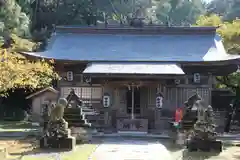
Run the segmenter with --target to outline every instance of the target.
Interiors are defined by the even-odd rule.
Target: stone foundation
[[[70,150],[74,149],[75,145],[76,145],[76,141],[75,137],[59,138],[60,139],[48,138],[44,137],[40,139],[40,148],[48,148],[61,149],[65,149]]]
[[[198,150],[207,152],[214,151],[218,152],[222,152],[222,142],[220,141],[202,140],[188,140],[187,143],[187,148],[190,152],[193,151],[198,151]]]

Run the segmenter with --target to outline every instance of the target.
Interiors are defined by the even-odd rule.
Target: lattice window
[[[198,94],[203,98],[205,102],[210,103],[210,92],[208,88],[198,88],[197,91]]]
[[[102,97],[102,87],[73,87],[75,88],[71,87],[62,87],[61,90],[61,96],[66,98],[69,94],[72,88],[74,89],[76,95],[82,99],[101,99]]]
[[[62,87],[61,90],[61,97],[62,97],[66,98],[69,94],[72,88],[73,89],[74,89],[76,95],[80,97],[81,95],[81,88],[79,87]]]

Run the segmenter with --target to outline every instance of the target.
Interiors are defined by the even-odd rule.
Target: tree
[[[16,36],[17,35],[11,35],[14,40],[15,44],[10,48],[4,49],[0,49],[0,53],[4,53],[6,49],[7,52],[7,56],[2,55],[0,65],[0,96],[6,96],[9,90],[13,90],[17,88],[25,88],[32,89],[41,88],[47,86],[51,83],[53,79],[57,79],[58,75],[54,72],[52,63],[47,61],[41,60],[33,62],[28,60],[23,56],[17,53],[17,51],[22,50],[26,50],[32,48],[35,44],[27,40],[23,40]]]
[[[128,20],[131,18],[135,17],[135,15],[137,11],[141,11],[141,15],[144,17],[146,22],[148,22],[151,20],[156,20],[156,17],[154,12],[155,10],[156,1],[154,0],[105,0],[101,1],[96,1],[95,4],[98,9],[99,7],[100,12],[105,14],[106,16],[107,14],[108,19],[117,21],[118,22],[122,21],[124,23],[128,23]]]
[[[226,15],[227,10],[229,10],[231,3],[232,0],[212,0],[206,7],[208,15],[209,14],[216,14],[222,16]]]
[[[221,18],[222,17],[220,17],[216,15],[211,15],[209,16],[200,16],[196,23],[196,25],[201,26],[219,26],[219,29],[218,27],[217,31],[221,36],[223,39],[223,41],[226,51],[231,54],[240,54],[240,29],[239,31],[240,25],[240,20],[238,20],[238,19],[231,22],[223,22]],[[240,89],[240,73],[234,72],[236,73],[231,74],[227,76],[221,77],[217,77],[217,80],[220,82],[219,87],[227,87],[232,89],[235,91],[238,89]]]
[[[15,33],[16,35],[23,36],[30,36],[29,30],[30,20],[26,13],[22,12],[21,8],[15,0],[7,0],[9,1],[5,1],[5,2],[0,8],[0,35],[3,35],[3,33]]]
[[[238,17],[240,17],[240,0],[213,0],[212,2],[208,4],[207,8],[207,12],[210,14],[217,14],[223,17],[224,20],[230,21],[234,20]]]
[[[240,15],[240,0],[233,0],[233,3],[232,1],[230,8],[229,6],[229,10],[227,10],[227,13],[225,17],[227,20],[233,20],[237,18],[238,17],[239,19]]]
[[[54,25],[84,25],[89,24],[87,25],[94,24],[96,21],[97,11],[92,0],[50,0],[52,1],[46,0],[41,0],[43,1],[38,0],[37,2],[36,0],[34,6],[37,6],[37,8],[33,8],[33,16],[34,27],[35,29],[39,29],[47,27],[47,28],[52,29]]]
[[[166,23],[168,20],[173,25],[194,24],[198,16],[205,13],[205,10],[204,5],[201,1],[197,0],[191,0],[193,1],[185,0],[163,0],[165,1],[160,1],[158,2],[156,12],[158,20],[162,23]]]

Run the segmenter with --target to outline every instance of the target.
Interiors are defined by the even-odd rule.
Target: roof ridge
[[[172,26],[168,27],[159,25],[155,25],[140,27],[119,26],[117,25],[110,25],[105,27],[103,26],[56,26],[56,28],[55,32],[60,33],[86,33],[97,34],[101,33],[108,34],[177,34],[181,33],[188,34],[209,34],[216,33],[216,27],[202,26],[203,27],[193,26],[188,27],[184,26]]]

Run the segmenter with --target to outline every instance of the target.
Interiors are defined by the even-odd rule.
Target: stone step
[[[67,119],[65,120],[69,123],[80,123],[84,124],[85,122],[85,120],[79,119]]]
[[[75,122],[73,123],[69,123],[69,125],[67,126],[72,127],[82,127],[91,128],[93,127],[89,124],[79,123]]]
[[[99,115],[99,113],[94,111],[92,112],[83,112],[80,114],[85,115]]]
[[[81,109],[81,112],[95,112],[95,110],[93,109],[86,108],[88,109]]]
[[[96,114],[91,115],[85,114],[81,115],[83,116],[83,119],[94,120],[98,120],[99,118],[100,117]]]
[[[70,111],[77,111],[81,109],[79,108],[65,108],[65,110]]]
[[[183,129],[188,130],[193,128],[194,126],[194,122],[192,121],[182,121],[182,125],[181,123]]]
[[[93,120],[95,119],[89,120],[91,119],[86,119],[84,120],[88,123],[94,124],[92,123],[97,123],[98,120]]]
[[[64,114],[80,114],[82,112],[80,110],[76,111],[72,110],[68,111],[70,110],[66,111],[64,111]]]
[[[87,106],[83,106],[79,108],[83,109],[93,109],[93,107]]]
[[[64,118],[66,119],[71,118],[79,119],[83,119],[83,116],[79,114],[74,114],[76,115],[70,114],[64,114]]]

